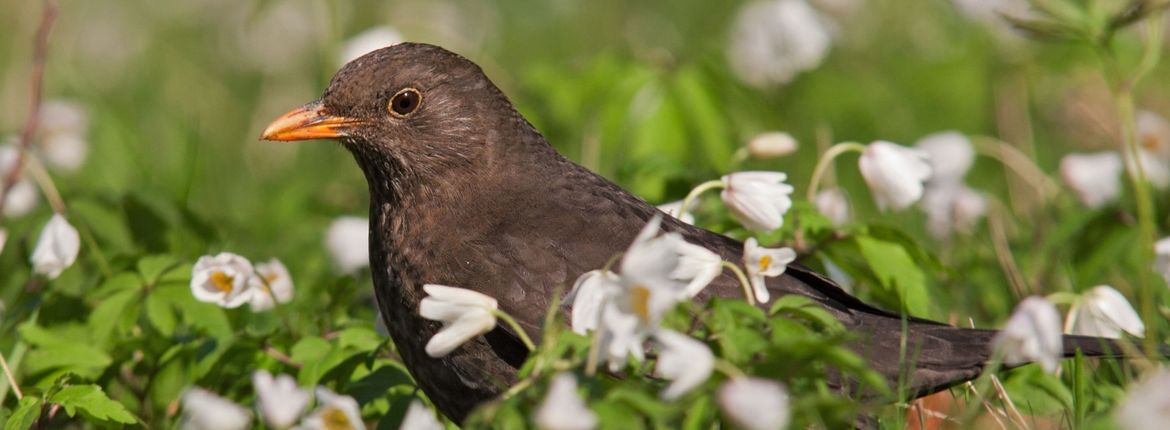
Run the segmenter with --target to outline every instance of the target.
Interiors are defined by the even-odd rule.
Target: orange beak
[[[363,123],[361,120],[330,115],[323,112],[323,106],[321,101],[314,101],[291,111],[281,116],[269,124],[262,134],[260,139],[274,141],[293,141],[317,139],[330,139],[348,136],[346,128]]]

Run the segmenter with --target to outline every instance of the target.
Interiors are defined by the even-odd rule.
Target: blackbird
[[[379,310],[402,359],[421,388],[444,415],[460,423],[475,406],[496,396],[512,382],[528,351],[513,332],[501,326],[440,358],[428,357],[423,347],[441,325],[418,316],[423,284],[442,284],[475,290],[498,299],[501,309],[515,317],[532,338],[539,338],[540,324],[554,294],[625,249],[651,218],[663,215],[656,207],[557,153],[475,63],[435,45],[403,43],[369,53],[345,65],[332,79],[322,97],[274,120],[263,133],[262,139],[282,141],[334,138],[350,151],[367,179],[370,198],[370,263]],[[766,280],[773,299],[791,293],[816,300],[857,337],[850,346],[895,387],[901,374],[909,396],[923,396],[978,377],[989,357],[993,331],[961,328],[875,308],[846,293],[831,280],[800,265],[792,263],[784,275]],[[687,241],[707,248],[729,261],[742,261],[742,242],[666,216],[661,228],[681,234]],[[1117,345],[1097,338],[1065,336],[1065,356],[1081,352],[1087,356],[1118,355]],[[741,296],[740,283],[727,271],[712,282],[695,300]],[[912,359],[901,360],[903,343],[918,354]],[[832,378],[829,385],[847,387],[851,381]]]

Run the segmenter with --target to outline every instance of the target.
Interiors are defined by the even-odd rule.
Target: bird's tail
[[[1078,352],[1086,357],[1122,358],[1144,356],[1146,353],[1140,339],[1135,340],[1121,339],[1110,339],[1090,336],[1070,335],[1063,335],[1063,356],[1067,358],[1076,356]],[[1170,345],[1159,345],[1155,354],[1164,357],[1170,357]]]

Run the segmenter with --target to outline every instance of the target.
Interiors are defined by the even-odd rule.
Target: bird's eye
[[[414,112],[418,108],[421,103],[422,97],[419,91],[413,88],[406,88],[395,94],[391,99],[388,107],[390,112],[399,117],[404,117]]]

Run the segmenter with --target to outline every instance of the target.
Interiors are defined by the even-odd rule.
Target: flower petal
[[[78,231],[61,215],[55,213],[46,224],[41,233],[30,259],[34,271],[51,279],[55,279],[67,268],[73,265],[78,255],[80,248],[80,239]]]
[[[426,284],[423,288],[426,293],[434,299],[455,304],[482,308],[487,309],[498,309],[498,303],[496,299],[478,292],[472,290],[433,284]]]
[[[534,421],[541,430],[589,430],[595,428],[598,424],[597,416],[591,411],[577,393],[578,388],[575,377],[568,373],[560,373],[553,378],[549,386],[547,395],[535,412]]]
[[[686,335],[667,330],[660,330],[654,334],[655,339],[663,348],[659,356],[655,373],[673,382],[661,393],[662,399],[673,400],[692,390],[705,382],[709,377],[714,367],[714,356],[706,344]]]
[[[789,396],[784,386],[777,382],[765,379],[747,377],[749,378],[736,378],[726,382],[718,389],[716,398],[720,407],[730,420],[742,428],[749,430],[773,430],[782,429],[787,426],[791,416],[789,404]]]
[[[1059,363],[1062,353],[1062,340],[1059,314],[1054,305],[1043,298],[1034,296],[1025,299],[1019,304],[1001,331],[994,336],[991,347],[1003,356],[1003,362],[1009,365],[1014,365],[1035,362],[1051,374],[1059,370]]]
[[[493,329],[496,324],[496,317],[486,310],[481,308],[472,308],[459,318],[447,324],[429,340],[425,348],[428,355],[435,358],[444,356],[468,341]]]

